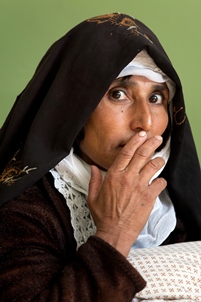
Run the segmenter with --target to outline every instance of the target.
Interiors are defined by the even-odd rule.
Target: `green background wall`
[[[183,86],[187,110],[198,151],[199,157],[201,160],[201,142],[200,137],[201,119],[200,115],[201,107],[200,91],[201,83],[201,62],[200,58],[201,50],[201,0],[101,0],[0,0],[0,126],[1,126],[13,103],[16,97],[25,86],[32,75],[40,59],[50,45],[57,39],[68,31],[73,26],[87,18],[101,14],[116,12],[125,12],[141,20],[153,30],[159,38],[180,76]]]

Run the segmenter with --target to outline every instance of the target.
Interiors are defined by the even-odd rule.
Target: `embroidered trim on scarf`
[[[113,14],[108,14],[92,18],[88,19],[87,22],[95,22],[98,24],[109,22],[114,25],[119,26],[123,26],[127,28],[127,30],[128,30],[135,35],[138,36],[140,35],[144,37],[152,43],[153,43],[150,39],[146,34],[142,32],[142,30],[132,18],[127,17],[123,17],[123,18],[119,20],[119,17],[122,15],[120,14],[117,13]]]
[[[175,120],[176,125],[181,125],[185,122],[186,118],[186,117],[185,113],[184,116],[182,120],[180,121],[176,120],[179,118],[177,118],[177,114],[181,111],[185,109],[182,107],[181,107],[177,110],[175,106],[173,109],[174,118],[174,122]]]
[[[10,160],[0,176],[0,183],[6,184],[9,186],[11,185],[18,180],[24,175],[22,174],[29,174],[30,172],[31,171],[37,169],[36,167],[30,168],[27,166],[26,166],[23,168],[20,167],[20,160],[19,162],[16,158],[16,156],[19,151],[18,149],[18,151],[11,160]]]

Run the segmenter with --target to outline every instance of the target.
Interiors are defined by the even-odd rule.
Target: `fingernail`
[[[155,138],[160,141],[162,141],[163,137],[162,139],[162,136],[156,135]]]
[[[141,137],[143,137],[147,134],[146,133],[145,131],[141,131],[137,134]]]

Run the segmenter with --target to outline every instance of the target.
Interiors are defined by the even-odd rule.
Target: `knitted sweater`
[[[74,239],[69,210],[63,197],[54,187],[52,178],[49,176],[43,178],[17,198],[5,204],[0,210],[0,230],[1,234],[0,253],[0,301],[4,302],[13,301],[38,301],[60,301],[58,302],[66,301],[90,301],[97,302],[102,301],[107,302],[111,301],[122,302],[131,301],[135,294],[145,286],[145,282],[135,268],[128,262],[126,258],[106,242],[95,236],[91,236],[85,244],[83,244],[76,252],[76,243]]]

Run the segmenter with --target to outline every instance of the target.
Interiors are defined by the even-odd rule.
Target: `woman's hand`
[[[88,202],[90,210],[97,228],[96,236],[100,237],[112,245],[124,255],[127,256],[131,247],[144,227],[148,219],[154,205],[156,198],[166,186],[166,181],[162,178],[156,178],[149,186],[149,182],[152,177],[164,164],[164,160],[160,157],[150,160],[155,150],[159,147],[163,139],[159,136],[152,137],[147,139],[146,132],[142,131],[137,134],[124,146],[112,165],[108,170],[103,182],[100,170],[94,165],[91,169],[92,173],[89,188]]]

